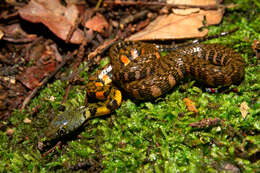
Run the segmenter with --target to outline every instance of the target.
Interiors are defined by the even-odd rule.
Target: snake
[[[55,117],[51,122],[44,135],[49,139],[57,139],[69,134],[77,129],[87,120],[91,118],[105,115],[113,112],[120,107],[122,100],[122,91],[127,95],[137,100],[153,100],[167,93],[185,78],[192,78],[206,86],[214,87],[235,85],[239,85],[243,79],[245,71],[245,61],[240,54],[229,48],[219,44],[201,44],[201,43],[182,46],[179,47],[138,41],[122,41],[112,46],[109,50],[110,63],[89,77],[89,80],[86,86],[87,96],[92,102],[84,106],[69,110]],[[166,56],[162,56],[162,52],[166,52]]]

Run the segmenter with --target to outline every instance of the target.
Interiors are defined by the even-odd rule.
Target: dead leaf
[[[255,39],[251,45],[252,50],[255,52],[257,59],[260,59],[260,41]]]
[[[177,39],[188,38],[201,37],[205,36],[208,32],[208,30],[206,29],[202,31],[199,31],[200,28],[203,27],[203,23],[204,15],[200,14],[191,14],[187,16],[182,16],[174,14],[169,14],[171,15],[166,15],[160,16],[155,20],[148,25],[145,29],[131,36],[128,40],[154,40]]]
[[[59,54],[57,54],[56,49],[53,49],[52,43],[50,46],[52,46],[52,47],[50,47],[47,45],[38,44],[42,46],[39,50],[38,46],[33,47],[32,51],[34,52],[39,51],[32,57],[35,61],[35,64],[32,66],[27,68],[25,72],[22,73],[17,76],[17,79],[24,84],[27,88],[32,89],[41,85],[42,84],[41,82],[44,77],[48,76],[51,72],[55,71],[57,64],[58,64],[57,61]]]
[[[196,115],[198,112],[198,111],[195,105],[192,100],[191,100],[188,98],[184,98],[183,100],[185,104],[187,107],[187,108],[190,112],[194,112]]]
[[[222,19],[224,11],[224,9],[220,8],[217,10],[200,10],[199,14],[201,14],[205,15],[206,19],[207,25],[215,25],[220,23]]]
[[[27,88],[32,89],[41,85],[41,80],[51,72],[53,72],[56,68],[56,62],[50,62],[52,63],[42,65],[34,66],[27,68],[27,70],[23,73],[17,77]]]
[[[217,0],[167,0],[167,2],[166,0],[167,4],[174,4],[187,5],[202,6],[216,6],[217,4]]]
[[[11,136],[14,134],[15,130],[16,129],[14,129],[9,128],[5,131],[6,135]]]
[[[180,9],[174,8],[172,9],[173,13],[174,13],[178,15],[187,15],[201,11],[200,10],[200,8],[194,8]]]
[[[53,101],[55,101],[55,97],[54,96],[50,96],[49,101],[55,102]]]
[[[20,43],[29,42],[34,41],[37,37],[37,35],[33,34],[28,34],[21,28],[20,24],[16,23],[18,24],[14,24],[8,25],[4,28],[4,32],[5,34],[3,39],[11,42]]]
[[[29,124],[33,121],[28,118],[25,118],[23,121],[24,123]]]
[[[173,12],[178,15],[188,15],[194,13],[198,13],[204,15],[205,15],[207,25],[212,25],[219,24],[221,21],[223,16],[224,10],[225,9],[220,8],[217,10],[201,10],[198,8],[190,8],[186,9],[173,9]]]
[[[87,21],[85,24],[85,28],[86,27],[95,31],[102,33],[108,29],[108,25],[109,26],[107,21],[103,15],[99,13],[97,13],[96,16],[95,16]]]
[[[247,102],[242,102],[240,106],[240,111],[243,118],[247,118],[246,117],[248,113],[249,108],[247,104]]]
[[[68,34],[70,30],[74,25],[76,21],[79,14],[77,13],[79,13],[76,6],[74,5],[70,5],[66,7],[65,7],[61,5],[59,0],[31,0],[28,5],[27,5],[19,10],[19,13],[22,18],[31,22],[36,23],[42,23],[48,27],[52,32],[60,38],[64,40],[66,40]],[[83,41],[84,35],[83,31],[77,28],[73,34],[70,41],[72,43],[79,44]]]
[[[4,35],[3,31],[1,29],[0,32],[0,41]]]
[[[131,36],[128,40],[156,40],[175,39],[192,38],[205,36],[208,32],[207,28],[202,31],[198,30],[204,26],[203,24],[204,16],[206,19],[206,24],[209,25],[219,24],[222,19],[224,10],[220,8],[221,9],[215,10],[201,10],[198,8],[191,8],[187,9],[172,9],[175,14],[165,15],[159,17],[148,25],[145,29]]]

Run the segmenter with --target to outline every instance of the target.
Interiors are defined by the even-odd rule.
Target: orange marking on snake
[[[127,56],[123,55],[121,56],[121,60],[125,66],[130,63],[130,61]]]
[[[96,98],[101,99],[105,99],[104,92],[103,91],[99,91],[97,92],[96,93]]]
[[[102,87],[104,85],[100,82],[96,82],[95,85],[97,87]]]

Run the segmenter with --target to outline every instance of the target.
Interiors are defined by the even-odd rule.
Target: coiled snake
[[[101,101],[97,103],[91,103],[86,106],[71,110],[59,115],[52,120],[45,134],[47,138],[53,139],[68,134],[76,129],[91,117],[99,116],[111,113],[120,106],[122,99],[121,91],[112,85],[112,81],[130,96],[139,100],[150,100],[158,97],[169,91],[185,77],[191,77],[200,82],[211,87],[226,86],[233,84],[239,84],[243,78],[244,75],[245,63],[239,54],[228,48],[217,44],[197,44],[185,46],[177,48],[149,43],[127,41],[129,42],[120,42],[112,46],[109,52],[110,60],[110,64],[90,77],[87,86],[87,96]],[[166,56],[160,56],[162,51],[168,52]]]

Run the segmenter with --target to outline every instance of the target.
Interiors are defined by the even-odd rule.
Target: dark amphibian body
[[[127,42],[120,42],[112,46],[109,52],[110,60],[110,64],[90,77],[87,87],[87,96],[101,101],[95,103],[91,103],[83,107],[68,111],[55,117],[46,131],[46,137],[50,139],[56,138],[68,134],[76,129],[89,118],[108,114],[112,112],[120,106],[122,99],[121,91],[116,86],[117,86],[130,96],[138,100],[151,100],[160,96],[166,93],[182,80],[186,77],[191,77],[200,82],[208,86],[214,87],[223,86],[228,86],[232,84],[239,84],[244,76],[245,63],[239,54],[228,48],[221,45],[213,44],[195,44],[176,48],[172,48],[168,46],[139,42]],[[162,51],[168,52],[166,56],[160,56]]]

